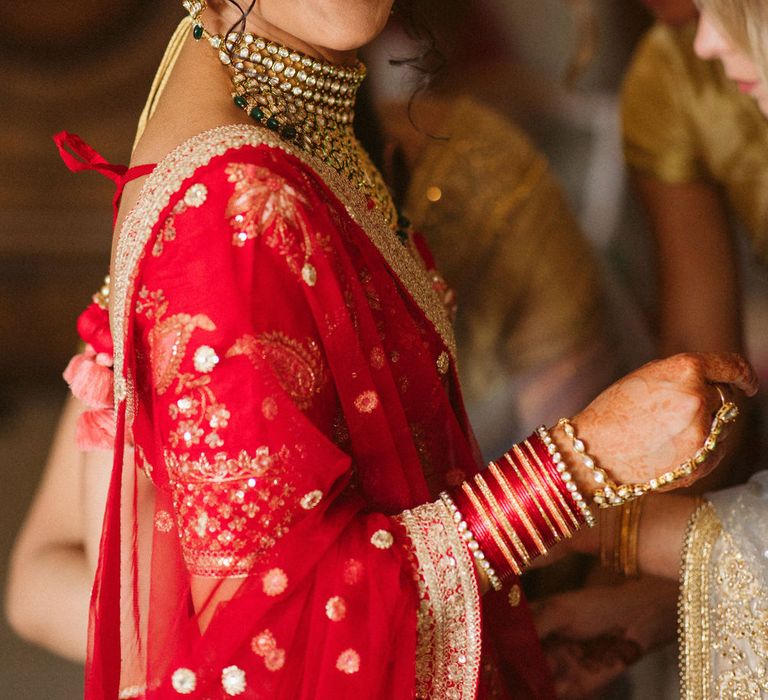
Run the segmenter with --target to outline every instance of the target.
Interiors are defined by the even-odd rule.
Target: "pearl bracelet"
[[[473,556],[486,575],[490,584],[494,590],[499,591],[504,586],[481,549],[469,527],[451,497],[447,492],[440,492],[440,498],[451,513],[460,535],[467,545]]]
[[[537,430],[537,434],[544,444],[554,463],[558,472],[565,483],[566,487],[585,521],[589,527],[594,527],[597,522],[583,496],[580,492],[568,468],[551,436],[545,426],[540,426]]]

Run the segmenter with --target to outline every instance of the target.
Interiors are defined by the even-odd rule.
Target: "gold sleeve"
[[[459,312],[456,323],[464,390],[468,400],[487,391],[499,375],[526,370],[552,361],[581,346],[598,332],[601,322],[601,291],[597,261],[549,168],[547,160],[511,121],[473,100],[466,98],[455,101],[443,130],[448,140],[433,140],[412,177],[407,204],[417,226],[425,232],[442,274],[457,293]]]
[[[621,112],[624,154],[627,165],[632,169],[668,183],[683,183],[702,179],[707,174],[699,158],[696,132],[688,112],[694,101],[691,94],[695,88],[689,69],[693,61],[698,61],[693,51],[693,27],[677,30],[657,24],[641,39],[625,78],[621,96]]]
[[[736,540],[723,526],[713,506],[707,503],[696,511],[689,522],[682,557],[679,608],[679,645],[682,700],[708,700],[712,698],[762,698],[768,693],[768,594]]]

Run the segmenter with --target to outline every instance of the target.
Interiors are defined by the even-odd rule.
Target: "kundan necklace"
[[[183,5],[193,20],[193,37],[198,41],[204,38],[218,51],[219,60],[232,71],[233,102],[256,122],[272,130],[284,140],[313,155],[350,180],[352,184],[375,203],[393,229],[398,229],[398,216],[392,197],[381,175],[355,136],[353,129],[354,108],[357,91],[367,72],[361,61],[350,67],[338,66],[311,57],[245,31],[231,32],[226,36],[209,34],[202,23],[201,16],[206,8],[206,0],[184,0]]]

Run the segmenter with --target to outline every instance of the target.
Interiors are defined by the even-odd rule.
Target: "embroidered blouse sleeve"
[[[456,654],[417,653],[422,688],[460,687],[457,697],[469,697],[479,666],[479,601],[472,560],[442,503],[425,506],[395,517],[367,512],[355,488],[355,467],[338,386],[345,379],[329,365],[326,353],[327,333],[334,317],[345,315],[344,286],[320,285],[318,279],[338,273],[329,237],[335,223],[301,182],[280,172],[265,156],[220,160],[198,171],[162,216],[142,265],[135,307],[136,383],[140,388],[134,431],[138,459],[163,467],[152,471],[156,485],[171,498],[183,561],[194,578],[241,579],[273,606],[289,606],[289,593],[317,598],[327,620],[340,622],[337,635],[349,638],[348,654],[339,653],[336,670],[355,675],[365,654],[381,653],[376,644],[408,643],[396,629],[361,643],[354,631],[396,621],[370,618],[412,608],[414,627],[420,589],[419,649],[452,648]],[[286,629],[273,622],[256,670],[282,666],[278,652],[295,632],[286,619]],[[378,399],[374,391],[358,395],[357,411],[374,410]],[[374,575],[383,581],[377,589],[357,584]],[[444,559],[451,556],[460,565],[446,570]],[[464,659],[461,673],[455,674],[458,656]]]

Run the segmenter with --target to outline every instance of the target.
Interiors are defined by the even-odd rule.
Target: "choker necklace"
[[[287,142],[318,158],[344,176],[379,208],[392,228],[398,229],[398,216],[390,193],[382,177],[357,139],[353,130],[354,108],[357,91],[366,74],[365,66],[359,61],[351,67],[338,66],[311,57],[245,31],[231,32],[226,36],[210,34],[202,24],[201,16],[206,8],[206,0],[184,0],[183,5],[193,20],[193,37],[198,41],[204,38],[218,51],[219,59],[232,72],[233,102],[257,123],[270,129]]]

